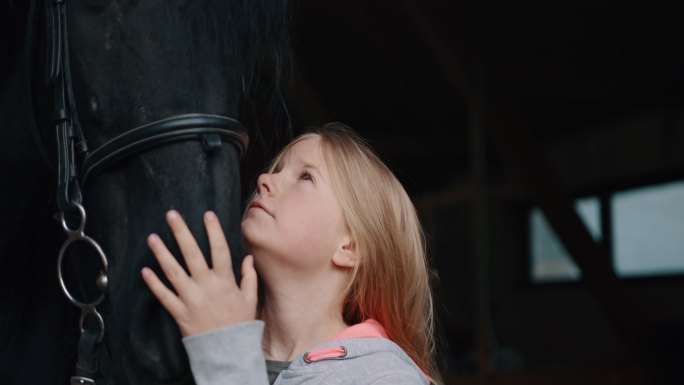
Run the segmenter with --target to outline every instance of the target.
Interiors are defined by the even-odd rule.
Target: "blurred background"
[[[435,287],[441,342],[439,358],[448,384],[684,384],[684,82],[681,49],[684,25],[675,6],[655,2],[541,1],[420,1],[299,0],[293,10],[295,62],[294,79],[288,86],[288,103],[295,128],[332,121],[344,121],[368,139],[403,182],[419,210],[428,240],[430,261],[440,276]]]

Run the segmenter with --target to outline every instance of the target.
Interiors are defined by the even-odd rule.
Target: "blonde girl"
[[[281,151],[267,172],[259,177],[256,190],[243,216],[242,230],[249,253],[242,263],[242,280],[238,286],[234,279],[229,249],[217,218],[211,211],[204,218],[210,245],[212,268],[208,266],[192,235],[178,213],[170,210],[167,220],[186,262],[187,273],[154,233],[147,242],[175,291],[165,286],[150,268],[142,269],[143,278],[151,290],[178,323],[196,382],[200,385],[227,384],[374,384],[379,385],[428,384],[439,376],[432,362],[434,354],[432,304],[423,238],[415,210],[404,189],[393,174],[352,130],[340,123],[332,123],[297,138]],[[263,285],[263,300],[257,304],[257,272]]]

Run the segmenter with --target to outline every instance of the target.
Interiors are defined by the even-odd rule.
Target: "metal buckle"
[[[72,376],[70,381],[71,385],[95,385],[95,381],[92,379],[86,377],[80,376]]]

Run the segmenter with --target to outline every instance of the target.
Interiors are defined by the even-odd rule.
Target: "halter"
[[[178,115],[142,125],[113,138],[94,150],[90,152],[77,115],[70,71],[66,11],[66,0],[45,0],[47,41],[46,83],[53,93],[54,99],[52,122],[56,130],[58,150],[58,181],[56,199],[60,214],[61,225],[68,237],[59,250],[57,266],[59,282],[62,290],[69,301],[81,310],[79,347],[76,375],[71,378],[71,385],[94,384],[98,372],[95,350],[105,333],[104,320],[96,308],[105,298],[107,287],[107,257],[97,242],[85,234],[86,211],[82,204],[82,189],[88,180],[118,162],[154,147],[178,141],[199,140],[207,152],[217,151],[224,142],[232,143],[243,157],[248,143],[247,130],[235,119],[223,116],[197,113]],[[67,289],[62,273],[63,258],[70,245],[78,241],[85,243],[93,249],[99,257],[102,267],[96,282],[101,292],[96,300],[88,303],[79,301]],[[31,133],[43,157],[49,162],[47,155],[34,121],[31,121]],[[35,4],[33,0],[30,5],[26,39],[31,40]],[[66,214],[76,215],[79,219],[78,227],[70,227],[66,219]],[[29,62],[31,42],[27,41],[26,50],[26,66]],[[95,322],[86,322],[88,317],[93,318]],[[77,164],[77,158],[84,160]]]

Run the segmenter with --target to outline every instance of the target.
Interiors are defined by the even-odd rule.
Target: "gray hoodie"
[[[400,347],[388,339],[381,325],[372,319],[363,323],[352,326],[330,341],[314,347],[304,354],[296,358],[276,379],[275,385],[359,385],[363,384],[384,385],[427,385],[431,382],[420,370]],[[197,385],[268,385],[265,359],[262,350],[262,338],[264,325],[263,321],[251,321],[213,331],[184,338],[183,342],[189,357],[191,368]]]

